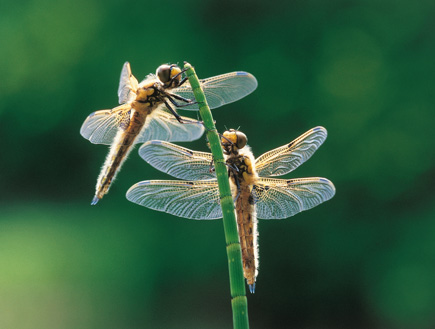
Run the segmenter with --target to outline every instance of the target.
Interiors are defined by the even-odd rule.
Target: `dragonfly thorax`
[[[139,110],[144,110],[152,108],[160,104],[161,103],[160,96],[160,92],[155,83],[149,83],[137,89],[136,93],[136,97],[131,106],[135,109],[141,111]]]
[[[244,186],[248,186],[252,187],[258,177],[255,166],[255,159],[249,146],[247,145],[236,154],[230,154],[226,156],[226,163],[228,167],[229,176],[232,183],[238,187],[238,189]]]

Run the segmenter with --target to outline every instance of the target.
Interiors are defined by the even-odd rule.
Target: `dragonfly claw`
[[[249,288],[251,293],[254,294],[255,292],[255,283],[251,284],[249,284]]]

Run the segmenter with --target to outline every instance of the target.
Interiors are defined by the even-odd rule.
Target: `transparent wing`
[[[277,176],[286,174],[292,171],[309,159],[322,144],[327,136],[327,132],[325,128],[319,126],[308,131],[290,143],[270,151],[262,155],[256,159],[256,169],[259,176]]]
[[[117,132],[119,127],[126,126],[129,124],[130,118],[130,110],[131,108],[129,104],[125,104],[110,110],[102,110],[94,112],[87,117],[82,126],[80,132],[83,137],[95,144],[111,144]]]
[[[216,180],[202,181],[180,181],[157,180],[153,181],[142,181],[132,186],[127,192],[126,196],[128,200],[151,209],[169,213],[176,216],[191,219],[217,219],[222,217],[218,186]]]
[[[257,217],[264,219],[284,219],[306,210],[310,209],[332,198],[335,193],[335,187],[328,179],[316,177],[304,178],[287,180],[267,178],[259,178],[253,188],[253,194],[256,205]]]
[[[258,84],[256,78],[250,73],[240,71],[225,74],[201,80],[200,83],[205,95],[210,108],[216,108],[226,104],[234,102],[246,96],[255,90]],[[191,87],[188,81],[181,86],[172,90],[171,92],[179,95],[185,98],[195,100],[194,95]],[[198,110],[198,105],[195,104],[190,106],[182,107],[183,110]]]
[[[185,123],[183,124],[178,122],[173,115],[159,108],[158,108],[149,115],[144,126],[135,141],[135,143],[143,143],[151,140],[174,141],[192,141],[200,138],[204,131],[203,125],[198,123]],[[192,121],[192,119],[186,117],[182,117],[183,119]]]
[[[193,151],[174,144],[158,140],[152,140],[154,141],[149,141],[140,147],[139,154],[144,160],[157,169],[179,179],[192,180],[204,180],[216,178],[215,173],[210,171],[212,160],[212,154],[204,152]]]
[[[130,66],[129,62],[125,62],[121,72],[120,81],[119,85],[118,92],[119,103],[122,104],[126,103],[132,100],[136,96],[136,92],[138,87],[138,82],[136,78],[132,75]]]

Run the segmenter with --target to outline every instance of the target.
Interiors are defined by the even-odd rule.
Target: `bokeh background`
[[[235,1],[231,0],[169,1],[26,0],[20,1],[4,0],[0,6],[0,328],[16,329],[137,328],[231,328],[232,324],[225,244],[222,221],[195,221],[177,218],[134,205],[125,199],[125,191],[136,182],[147,179],[170,179],[142,161],[134,150],[107,196],[95,207],[90,206],[98,173],[109,148],[92,144],[80,136],[79,129],[86,116],[97,109],[116,107],[119,73],[126,59],[139,80],[163,63],[190,61],[201,78],[237,70],[249,71],[257,77],[260,86],[251,96],[213,112],[219,130],[238,127],[247,134],[255,156],[289,142],[315,125],[326,126],[330,136],[313,158],[288,177],[324,176],[334,181],[338,193],[331,201],[288,220],[260,222],[260,271],[255,295],[247,296],[251,328],[435,328],[435,289],[434,116],[435,92],[435,3],[431,0]],[[207,150],[204,138],[184,146],[198,150]]]

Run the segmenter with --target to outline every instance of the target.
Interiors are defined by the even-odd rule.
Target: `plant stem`
[[[205,127],[207,136],[213,156],[215,169],[219,188],[221,203],[228,261],[230,281],[230,290],[232,299],[233,325],[234,329],[245,329],[249,328],[249,324],[247,308],[247,302],[242,265],[241,252],[233,201],[230,188],[227,170],[219,137],[213,119],[212,115],[194,69],[190,64],[185,62],[186,73],[193,91],[195,98],[199,105],[199,112]]]

